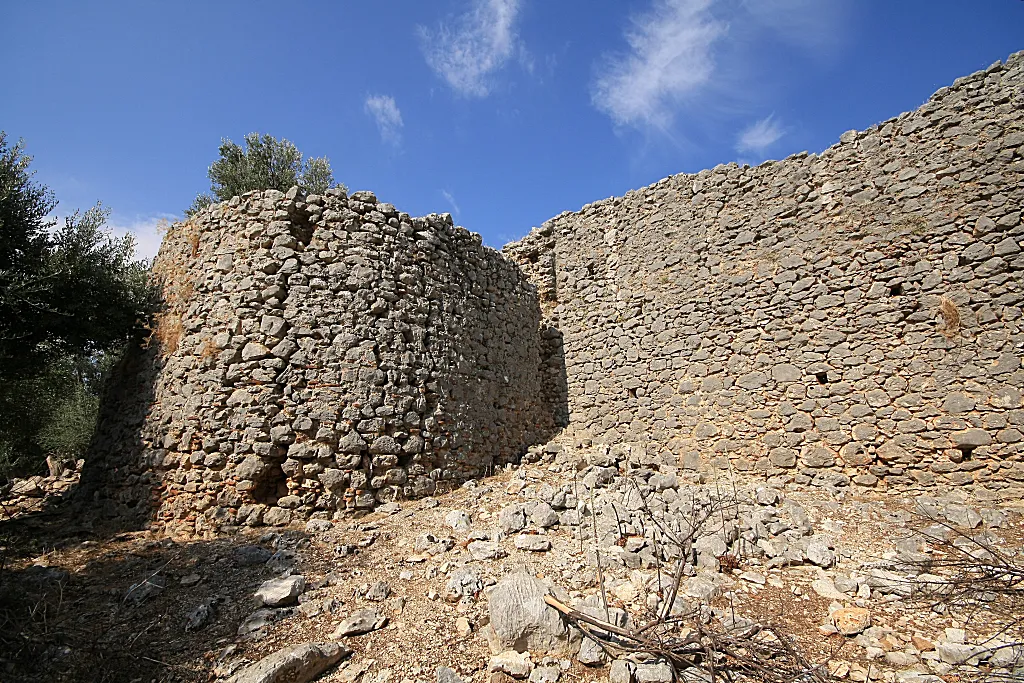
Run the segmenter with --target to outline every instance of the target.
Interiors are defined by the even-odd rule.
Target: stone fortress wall
[[[972,486],[978,495],[1019,498],[1024,488],[1024,253],[1024,52],[938,91],[923,107],[862,132],[851,131],[820,155],[803,154],[751,168],[730,164],[659,183],[558,216],[498,253],[443,215],[412,218],[366,192],[314,196],[270,191],[237,197],[170,228],[154,265],[166,304],[148,346],[126,356],[106,402],[81,487],[90,502],[172,533],[204,533],[244,525],[279,524],[429,493],[514,461],[565,425],[576,442],[607,443],[643,467],[742,470],[782,482],[879,487]]]
[[[496,465],[517,461],[529,445],[544,441],[555,432],[544,349],[546,344],[536,292],[517,267],[443,214],[414,219],[365,192],[305,196],[293,191],[252,193],[215,206],[169,231],[154,264],[166,304],[148,346],[124,361],[120,381],[108,399],[84,485],[113,515],[146,517],[169,532],[193,533],[239,525],[274,524],[433,492],[440,486],[489,473]]]
[[[1024,52],[940,90],[922,107],[862,132],[850,131],[821,155],[801,154],[754,168],[725,165],[693,175],[677,175],[647,187],[558,216],[503,250],[537,282],[548,319],[563,333],[570,423],[575,436],[624,448],[641,464],[728,468],[814,484],[877,486],[972,486],[992,497],[1020,495],[1024,479],[1024,369],[1020,368],[1024,350],[1024,224]]]

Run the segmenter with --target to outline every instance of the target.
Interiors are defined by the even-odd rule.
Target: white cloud
[[[780,124],[771,115],[752,124],[741,133],[736,142],[736,150],[741,153],[753,152],[762,153],[781,138],[784,132]]]
[[[102,229],[108,234],[117,237],[132,236],[135,248],[135,258],[139,260],[152,261],[158,252],[165,233],[172,223],[181,220],[181,217],[167,213],[157,213],[146,216],[138,216],[131,218],[115,215],[109,217]],[[53,230],[63,227],[69,215],[59,214],[50,216],[55,222]]]
[[[365,110],[374,120],[378,128],[383,141],[396,146],[401,143],[401,130],[404,126],[400,111],[393,97],[384,95],[367,96],[365,103]]]
[[[114,215],[108,223],[107,227],[114,235],[121,236],[129,234],[134,238],[136,255],[138,259],[150,261],[156,256],[162,241],[164,233],[171,223],[181,219],[171,214],[156,214],[156,215],[131,219],[125,219]]]
[[[457,219],[461,212],[460,208],[456,202],[455,198],[451,193],[446,190],[441,189],[441,193],[444,198],[451,206],[453,210],[453,214]]]
[[[652,129],[673,136],[672,123],[684,108],[698,125],[713,119],[725,119],[762,107],[769,89],[777,86],[782,75],[771,70],[771,51],[794,48],[806,58],[819,62],[835,55],[844,46],[852,3],[848,0],[650,0],[647,11],[631,15],[624,34],[630,49],[606,55],[598,65],[590,92],[594,106],[608,115],[616,125]]]
[[[626,38],[631,48],[629,53],[607,57],[592,88],[592,102],[620,125],[667,127],[672,121],[675,107],[709,81],[714,69],[712,46],[726,33],[726,24],[713,18],[708,10],[713,0],[655,0],[653,8],[647,13],[633,17]]]
[[[486,97],[491,89],[490,76],[506,64],[508,60],[519,51],[516,27],[521,0],[472,0],[472,7],[452,23],[441,23],[437,30],[419,27],[422,48],[428,65],[458,94],[466,96]]]

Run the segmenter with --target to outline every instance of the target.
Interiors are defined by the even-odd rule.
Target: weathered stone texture
[[[504,249],[537,283],[549,324],[562,332],[571,427],[580,438],[617,444],[642,461],[681,465],[704,464],[792,477],[804,483],[882,485],[982,485],[995,491],[1024,483],[1022,333],[1024,224],[1024,52],[1009,59],[939,90],[923,107],[862,132],[850,131],[821,155],[803,154],[751,168],[728,164],[694,174],[669,177],[652,186],[560,215]]]
[[[555,409],[547,403],[545,340],[536,290],[515,266],[443,214],[414,219],[365,192],[303,196],[295,187],[287,194],[271,190],[235,198],[170,229],[154,265],[167,301],[149,348],[129,357],[107,405],[85,483],[116,514],[149,514],[165,530],[195,533],[232,525],[283,524],[306,517],[434,492],[438,487],[488,473],[494,466],[516,461],[528,446],[551,436]]]
[[[1018,495],[1024,480],[1023,328],[1024,52],[1009,59],[940,90],[922,107],[863,132],[850,131],[821,155],[802,154],[753,168],[732,164],[681,176],[558,216],[499,254],[443,215],[411,218],[366,192],[303,197],[298,191],[249,193],[171,227],[154,266],[167,304],[148,347],[128,355],[109,394],[82,488],[112,514],[146,519],[165,531],[195,534],[242,525],[280,525],[434,491],[508,463],[567,423],[579,439],[610,443],[641,463],[726,468],[819,485],[902,486],[976,486],[997,496]]]

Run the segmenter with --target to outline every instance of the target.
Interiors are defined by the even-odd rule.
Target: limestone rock
[[[296,603],[299,595],[305,590],[305,578],[299,574],[287,577],[272,579],[264,582],[256,592],[255,596],[261,605],[272,607],[282,607]]]
[[[545,552],[551,549],[551,543],[546,537],[535,534],[521,534],[515,537],[514,543],[516,548],[520,550],[524,550],[534,552]]]
[[[330,637],[335,640],[341,638],[349,636],[361,635],[380,628],[385,625],[387,621],[387,617],[381,615],[374,609],[363,609],[355,612],[345,619],[335,628]]]
[[[471,527],[471,519],[469,514],[464,510],[451,510],[446,516],[445,519],[446,524],[455,531],[464,533],[469,531]]]
[[[352,651],[336,643],[305,643],[284,648],[245,668],[231,676],[227,683],[307,683],[315,679],[342,659],[350,655]]]
[[[549,589],[539,580],[525,573],[516,573],[504,577],[488,595],[488,610],[490,618],[490,627],[494,632],[499,650],[555,654],[570,652],[570,634],[566,624],[558,611],[544,602],[544,596],[549,594]]]
[[[849,636],[856,635],[862,632],[871,626],[871,614],[868,609],[857,607],[851,607],[838,610],[831,614],[831,620],[841,634]]]
[[[488,670],[494,672],[500,672],[508,675],[515,679],[526,679],[533,668],[533,664],[531,660],[529,652],[521,652],[510,650],[495,655],[489,660]]]

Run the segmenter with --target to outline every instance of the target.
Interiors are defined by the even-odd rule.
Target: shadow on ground
[[[211,680],[219,651],[236,640],[238,624],[253,611],[252,595],[254,587],[274,573],[264,562],[277,549],[286,557],[290,549],[307,541],[297,532],[231,537],[217,540],[177,543],[169,539],[154,540],[144,532],[95,531],[79,520],[71,505],[59,505],[44,511],[0,523],[0,680],[7,682],[84,681],[108,683],[161,681],[190,682]],[[207,624],[186,630],[190,617],[202,616],[206,605]]]

